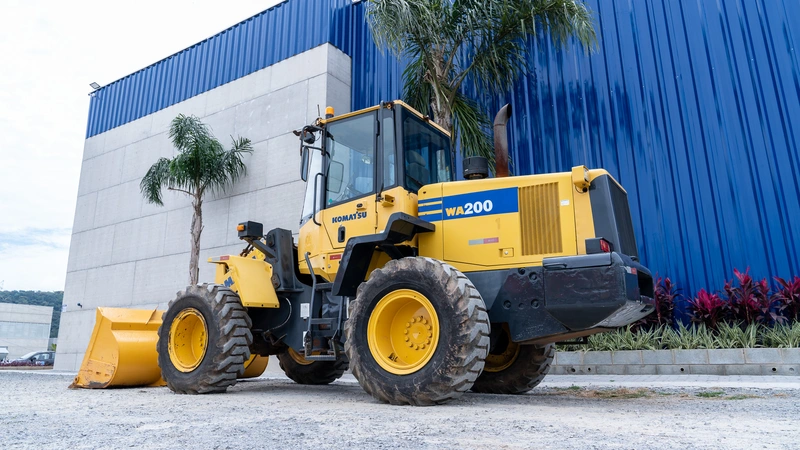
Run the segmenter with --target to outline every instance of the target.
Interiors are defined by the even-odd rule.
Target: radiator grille
[[[527,256],[562,252],[562,241],[560,217],[560,205],[558,189],[558,183],[544,184],[519,188],[519,205],[522,237],[522,254]]]

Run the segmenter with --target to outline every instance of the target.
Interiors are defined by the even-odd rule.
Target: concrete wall
[[[47,350],[48,346],[53,308],[48,306],[41,306],[0,303],[0,346],[8,349],[7,359],[18,358],[29,352]]]
[[[349,57],[331,45],[325,44],[192,98],[86,140],[64,294],[66,309],[62,314],[55,370],[78,370],[94,325],[96,306],[163,308],[188,282],[190,209],[190,199],[182,194],[166,191],[163,207],[144,203],[138,184],[149,167],[160,157],[171,158],[176,154],[167,135],[170,122],[177,114],[192,114],[202,119],[225,146],[230,146],[230,135],[248,137],[253,143],[254,152],[246,157],[248,175],[223,195],[206,197],[203,207],[204,228],[201,241],[200,280],[213,281],[214,266],[203,262],[210,256],[237,253],[244,248],[235,231],[236,224],[247,219],[262,222],[266,230],[277,227],[298,231],[305,185],[299,178],[299,140],[290,132],[313,121],[327,105],[334,106],[338,114],[350,111],[351,62]]]

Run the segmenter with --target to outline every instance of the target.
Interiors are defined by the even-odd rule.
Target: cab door
[[[376,230],[375,210],[376,206],[377,128],[377,112],[373,111],[329,123],[326,128],[325,149],[328,154],[328,163],[324,198],[324,208],[319,216],[334,249],[343,249],[350,237],[374,234]]]

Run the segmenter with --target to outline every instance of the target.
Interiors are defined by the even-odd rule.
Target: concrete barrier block
[[[612,357],[611,352],[607,351],[588,351],[584,353],[583,360],[583,364],[599,365],[612,364]]]
[[[781,349],[773,348],[749,348],[744,350],[745,360],[747,364],[779,364],[783,362]]]
[[[76,233],[88,230],[94,228],[94,220],[97,198],[97,192],[92,192],[78,197],[77,200],[73,225],[72,233]]]
[[[795,376],[800,375],[800,365],[794,364],[770,364],[766,365],[761,365],[763,375],[791,376]]]
[[[95,210],[94,223],[94,227],[102,227],[130,220],[135,219],[141,216],[143,200],[139,187],[139,181],[133,181],[117,185],[112,187],[98,192]]]
[[[674,363],[673,359],[673,355],[671,350],[642,350],[642,362],[649,365],[672,364]]]
[[[800,365],[800,348],[783,348],[785,349],[780,349],[782,360],[784,364],[796,365]]]
[[[623,365],[600,365],[594,366],[593,370],[586,370],[582,373],[586,374],[609,375],[624,375],[626,367]],[[591,368],[591,366],[586,366],[587,368]]]
[[[584,352],[578,351],[571,352],[556,352],[556,356],[554,364],[563,365],[575,366],[582,365],[583,363]]]
[[[690,374],[705,375],[716,375],[720,376],[725,375],[725,365],[707,364],[705,365],[689,365],[688,368]]]
[[[689,374],[688,365],[679,365],[656,365],[656,374],[661,375],[678,375]]]
[[[745,364],[744,352],[743,349],[713,349],[708,350],[709,364]]]
[[[738,375],[743,376],[762,375],[761,366],[753,364],[754,365],[744,364],[737,364],[735,365],[724,365],[724,371],[725,375]]]
[[[673,350],[673,353],[675,364],[683,365],[702,364],[708,364],[708,351],[704,349],[694,349],[692,350]]]
[[[124,156],[124,149],[121,148],[116,150],[108,152],[87,160],[82,163],[81,173],[78,190],[79,196],[109,188],[120,184],[122,177],[122,168]]]
[[[567,373],[567,366],[552,365],[550,371],[548,374],[553,375],[566,375]]]
[[[162,256],[164,252],[167,212],[159,214],[136,219],[116,224],[112,250],[112,263],[115,264]]]
[[[614,365],[623,364],[642,364],[642,356],[641,351],[616,351],[612,353],[612,360]]]
[[[628,375],[653,375],[657,374],[656,365],[648,364],[641,365],[625,365],[625,373]]]

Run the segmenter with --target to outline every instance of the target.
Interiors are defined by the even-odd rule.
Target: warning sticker
[[[470,246],[475,245],[479,245],[496,243],[500,242],[498,237],[493,237],[491,238],[485,238],[481,239],[469,240],[468,243]]]

